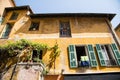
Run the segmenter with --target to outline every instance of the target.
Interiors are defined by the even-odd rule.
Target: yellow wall
[[[69,21],[70,23],[71,31],[73,34],[76,33],[107,33],[111,32],[109,31],[107,23],[106,23],[104,18],[93,18],[95,17],[91,18],[83,17],[84,18],[79,18],[75,19],[75,18],[70,17],[68,18],[44,18],[36,19],[32,19],[32,21],[35,21],[40,22],[39,29],[39,31],[28,31],[31,23],[31,20],[28,21],[24,27],[20,27],[22,28],[18,30],[20,31],[15,32],[18,33],[22,31],[24,33],[33,34],[31,33],[42,34],[48,34],[59,33],[59,25],[60,21]],[[25,27],[27,28],[24,28]]]
[[[6,7],[14,7],[15,6],[12,1],[13,0],[0,0],[0,15],[2,15],[5,8]]]
[[[120,26],[118,26],[118,27],[115,31],[117,35],[119,38],[120,41]]]
[[[65,69],[65,72],[63,73],[80,73],[105,72],[115,71],[119,73],[120,69],[119,67],[102,67],[98,66],[97,68],[85,68],[71,69],[69,68],[68,53],[67,49],[70,44],[80,45],[84,45],[91,44],[94,46],[99,43],[100,44],[107,44],[114,43],[114,40],[110,32],[107,24],[105,20],[105,18],[89,17],[75,17],[57,18],[46,18],[32,19],[28,16],[26,16],[26,14],[27,10],[18,10],[16,11],[20,13],[17,20],[9,20],[9,19],[12,14],[12,12],[8,12],[5,18],[5,20],[4,22],[0,27],[1,34],[4,28],[6,23],[15,23],[13,27],[8,40],[15,41],[23,38],[36,42],[42,43],[46,43],[50,46],[52,46],[57,42],[60,48],[61,52],[59,57],[57,58],[56,63],[56,74],[59,74],[61,71],[61,69]],[[61,21],[69,21],[70,23],[72,37],[66,38],[68,37],[59,37],[59,22]],[[29,31],[29,26],[30,28],[31,21],[35,21],[40,22],[39,29],[38,31]],[[46,63],[48,63],[49,57],[49,51],[47,54],[43,56],[43,61]],[[8,41],[5,39],[0,39],[0,45],[4,44]],[[54,72],[52,68],[51,70],[52,74]]]
[[[15,20],[10,20],[10,18],[13,12],[10,11],[6,13],[6,15],[4,19],[4,21],[1,26],[0,28],[0,32],[2,35],[2,31],[5,29],[6,23],[10,23],[14,24],[11,32],[9,36],[10,38],[12,34],[13,35],[20,27],[21,29],[21,25],[22,27],[28,19],[28,17],[26,17],[27,10],[15,10],[17,11],[13,11],[19,13],[18,18]]]

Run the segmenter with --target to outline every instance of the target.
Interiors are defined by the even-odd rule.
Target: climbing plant
[[[21,62],[21,61],[24,62],[28,61],[31,57],[32,53],[32,51],[33,49],[38,50],[45,50],[49,48],[47,44],[43,44],[42,42],[42,44],[33,42],[23,39],[20,40],[15,42],[8,42],[8,44],[1,46],[0,47],[0,60],[1,58],[0,63],[0,72],[1,72],[5,69],[7,69],[12,65],[18,62],[18,61]]]
[[[61,51],[60,51],[57,41],[54,46],[51,48],[51,52],[49,56],[49,62],[47,66],[48,66],[48,70],[50,70],[54,63],[54,71],[55,69],[55,63],[56,59],[60,54]]]
[[[49,60],[48,64],[44,64],[44,62],[40,60],[40,59],[36,57],[35,60],[38,62],[42,62],[42,64],[47,68],[43,70],[43,74],[47,74],[54,64],[54,71],[55,69],[55,62],[57,58],[60,54],[60,50],[57,41],[53,47],[49,47],[47,44],[40,43],[29,41],[25,39],[21,39],[21,40],[14,42],[9,41],[6,45],[0,46],[0,60],[1,58],[0,63],[0,73],[6,70],[7,69],[11,68],[10,67],[18,62],[26,62],[31,60],[32,52],[33,50],[37,50],[40,51],[41,50],[45,52],[41,55],[44,55],[48,49],[50,52],[51,52],[49,56]],[[37,53],[40,54],[39,52]]]

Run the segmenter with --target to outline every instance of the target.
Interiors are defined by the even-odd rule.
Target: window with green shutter
[[[112,49],[114,54],[117,61],[118,65],[120,65],[120,52],[116,44],[114,43],[112,44],[111,45]]]
[[[4,31],[2,34],[2,38],[8,38],[12,28],[12,24],[7,23]]]
[[[78,66],[76,55],[75,45],[69,45],[68,50],[69,48],[69,60],[70,68],[77,68]]]
[[[101,66],[106,66],[106,64],[103,56],[102,51],[100,44],[96,44],[96,48],[100,62]]]
[[[0,24],[4,23],[3,22],[3,17],[0,17]]]
[[[97,66],[97,62],[95,54],[94,49],[92,45],[87,45],[88,52],[89,54],[91,67],[96,67]]]
[[[75,47],[77,56],[78,66],[81,67],[89,67],[90,66],[90,62],[88,54],[87,47],[86,45],[76,45]]]

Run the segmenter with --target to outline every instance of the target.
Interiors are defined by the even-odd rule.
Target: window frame
[[[69,45],[69,47],[68,47],[68,52],[69,54],[68,54],[68,57],[69,57],[69,64],[70,64],[70,68],[78,68],[78,67],[89,67],[90,66],[90,67],[97,67],[98,65],[96,57],[94,47],[92,45],[93,51],[90,51],[88,50],[88,45],[91,45],[91,44],[88,44],[88,45],[73,45],[71,44],[71,45]],[[85,55],[82,56],[87,56],[88,57],[88,65],[85,66],[82,66],[80,64],[81,63],[81,60],[80,59],[78,60],[78,57],[80,57],[81,55],[79,56],[78,54],[79,52],[77,52],[77,47],[84,47],[84,50],[85,50]],[[93,52],[94,56],[95,59],[93,60],[91,59],[90,52]],[[73,55],[74,54],[74,57],[73,58],[75,58],[74,61],[73,60],[71,60],[71,55]],[[95,65],[93,65],[92,61],[95,61],[96,63]],[[70,46],[72,46],[72,48],[70,48]],[[74,66],[73,66],[73,63],[74,63]],[[78,49],[80,49],[78,48]],[[74,62],[72,63],[72,62]],[[73,49],[73,50],[72,49]],[[72,50],[72,51],[71,50]],[[72,65],[72,66],[71,65]]]
[[[112,46],[111,48],[110,44],[96,44],[96,48],[98,56],[100,63],[101,66],[117,66],[117,62],[115,58],[115,56],[112,50]],[[107,46],[110,52],[109,54],[105,46]],[[97,46],[99,45],[100,50],[99,51]],[[110,59],[110,55],[112,58],[113,59]],[[101,58],[102,56],[103,58],[104,59]],[[104,60],[104,65],[103,63]],[[101,53],[101,54],[100,55],[100,53]],[[114,61],[114,62],[113,63],[113,61]]]
[[[120,51],[118,47],[115,43],[112,43],[111,46],[113,52],[119,66],[120,66]]]
[[[33,59],[38,58],[40,59],[38,60],[42,60],[43,55],[43,51],[41,50],[37,50],[33,49],[32,52],[32,61],[34,62],[38,62]],[[33,52],[36,51],[36,53]],[[35,53],[36,56],[34,56]]]
[[[8,20],[17,20],[17,19],[19,15],[19,13],[17,12],[13,12],[11,15],[10,19]]]
[[[29,31],[38,31],[39,30],[40,22],[31,22],[29,29]],[[33,26],[36,25],[38,27]]]
[[[12,30],[12,27],[15,25],[11,23],[7,23],[6,26],[5,26],[1,36],[2,39],[6,39],[10,37],[9,36]],[[8,29],[9,26],[10,28],[10,30],[6,30]],[[7,36],[6,34],[7,32]]]
[[[70,21],[59,21],[59,36],[62,37],[71,37],[71,32]],[[63,23],[65,25],[66,23],[67,27],[65,27],[69,29],[66,29],[66,33],[65,31],[66,34],[65,35],[62,28],[64,27],[62,27]],[[63,34],[61,34],[62,32]],[[68,25],[67,26],[67,24],[68,24]]]

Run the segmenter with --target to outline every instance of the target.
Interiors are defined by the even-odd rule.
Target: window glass
[[[39,22],[32,22],[30,28],[29,29],[30,31],[34,31],[39,29]]]
[[[60,37],[71,37],[71,33],[70,26],[69,22],[60,22]]]
[[[14,12],[13,11],[11,18],[10,16],[10,20],[16,20],[19,14],[20,13]]]
[[[12,28],[13,24],[11,24],[7,23],[5,29],[2,34],[2,38],[8,38]]]

